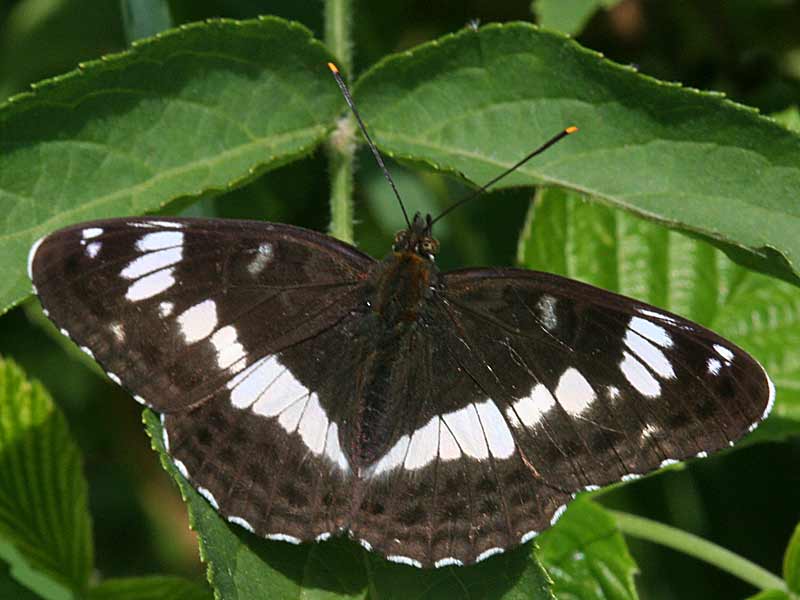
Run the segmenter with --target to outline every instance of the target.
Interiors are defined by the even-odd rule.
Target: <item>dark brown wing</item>
[[[395,402],[411,401],[387,451],[364,475],[364,502],[352,527],[356,535],[399,562],[425,566],[470,563],[525,541],[552,524],[575,493],[646,473],[669,463],[723,449],[755,427],[771,408],[775,389],[761,366],[743,350],[705,328],[657,308],[558,276],[514,269],[482,269],[446,273],[420,324],[413,347],[401,355],[409,375],[396,377]]]
[[[337,394],[327,393],[331,383],[339,382],[338,368],[354,369],[359,354],[346,356],[350,333],[347,325],[364,305],[363,281],[374,260],[335,239],[300,228],[269,223],[171,218],[167,219],[116,219],[85,223],[53,233],[34,245],[29,261],[32,280],[48,316],[140,401],[162,413],[166,444],[180,471],[228,519],[265,537],[291,541],[308,540],[339,529],[348,522],[353,473],[341,443],[333,406],[320,404],[321,397],[346,400],[349,390],[337,388]],[[284,355],[309,357],[315,388],[301,383],[284,364]]]

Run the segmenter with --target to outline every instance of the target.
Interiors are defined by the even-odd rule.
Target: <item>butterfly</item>
[[[46,315],[141,403],[161,414],[165,447],[182,475],[229,521],[265,538],[301,543],[346,534],[392,561],[424,568],[474,563],[527,541],[556,521],[575,494],[730,446],[769,414],[775,390],[763,367],[740,348],[711,331],[667,311],[563,277],[517,268],[471,268],[442,273],[436,265],[435,219],[417,213],[397,235],[387,256],[379,261],[330,236],[285,224],[232,220],[180,218],[117,218],[72,225],[44,237],[29,251],[29,273]]]

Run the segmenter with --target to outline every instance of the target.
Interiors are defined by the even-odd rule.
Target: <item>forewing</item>
[[[351,247],[317,233],[285,225],[251,222],[192,219],[111,219],[65,228],[44,238],[32,249],[29,261],[30,275],[46,313],[57,325],[141,401],[163,413],[187,408],[220,391],[233,374],[259,359],[305,339],[347,313],[355,306],[355,292],[373,261]]]
[[[532,271],[506,270],[465,270],[446,275],[442,304],[459,331],[463,361],[497,405],[532,473],[554,489],[572,493],[586,487],[601,486],[637,474],[643,474],[669,462],[707,454],[733,444],[765,417],[773,402],[774,388],[762,367],[743,350],[705,328],[657,308],[571,280]]]

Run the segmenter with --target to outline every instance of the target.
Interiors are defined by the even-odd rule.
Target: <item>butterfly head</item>
[[[393,252],[410,252],[416,254],[425,259],[433,261],[439,249],[439,241],[432,237],[432,218],[429,214],[424,217],[419,213],[416,213],[410,227],[400,231],[396,234],[393,245]]]

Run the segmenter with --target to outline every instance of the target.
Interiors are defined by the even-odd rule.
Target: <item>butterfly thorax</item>
[[[437,284],[438,272],[434,262],[435,254],[438,250],[438,241],[431,236],[430,214],[425,220],[417,212],[410,228],[401,231],[396,235],[392,251],[380,264],[374,275],[374,295],[371,301],[372,308],[388,333],[396,334],[417,322],[423,305],[431,296],[433,287]]]

